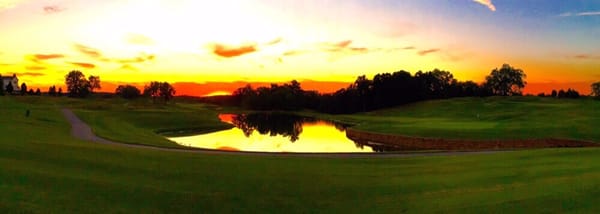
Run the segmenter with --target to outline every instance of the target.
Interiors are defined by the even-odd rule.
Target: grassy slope
[[[487,155],[475,155],[455,157],[429,157],[389,159],[342,159],[275,157],[218,156],[150,151],[93,144],[72,139],[69,135],[69,127],[57,107],[46,101],[27,100],[26,104],[17,102],[12,98],[0,97],[0,138],[0,188],[0,212],[100,212],[104,213],[121,212],[308,212],[316,210],[334,212],[412,212],[417,213],[438,211],[455,212],[507,212],[528,210],[538,212],[582,211],[587,212],[598,211],[597,201],[600,195],[600,149],[537,150]],[[33,110],[30,118],[24,118],[25,108]]]
[[[413,136],[464,139],[526,139],[549,138],[575,139],[595,141],[600,141],[600,132],[594,131],[600,124],[600,102],[592,99],[580,99],[576,100],[529,97],[513,97],[509,98],[497,97],[490,98],[468,98],[428,101],[405,106],[361,114],[334,116],[334,119],[358,123],[354,128],[361,130]]]
[[[219,121],[217,114],[210,106],[198,104],[181,103],[165,105],[159,104],[155,105],[147,100],[143,99],[132,101],[123,100],[118,98],[110,99],[95,98],[88,100],[82,100],[62,98],[53,98],[49,99],[42,99],[37,102],[52,102],[56,104],[74,109],[76,114],[90,125],[95,133],[104,138],[126,143],[135,144],[146,144],[164,147],[179,148],[181,147],[177,144],[156,133],[174,130],[182,130],[196,132],[205,132],[229,128],[230,125]],[[35,102],[29,99],[23,101],[30,103]]]

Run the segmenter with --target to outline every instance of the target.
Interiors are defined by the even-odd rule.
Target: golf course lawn
[[[325,117],[357,124],[353,129],[372,132],[421,137],[452,139],[476,139],[480,140],[513,139],[535,139],[548,138],[571,139],[600,142],[600,132],[596,130],[600,125],[600,101],[592,99],[562,99],[531,97],[490,97],[486,98],[464,98],[427,101],[394,108],[359,114],[334,116],[317,114],[317,116]]]
[[[0,209],[3,213],[22,212],[60,213],[175,212],[213,213],[218,212],[273,212],[302,213],[311,212],[388,213],[409,212],[413,213],[434,212],[564,212],[569,211],[594,212],[599,210],[600,182],[600,149],[550,149],[474,155],[401,158],[319,158],[275,156],[211,155],[158,151],[102,145],[76,140],[70,136],[70,127],[60,111],[62,107],[72,108],[87,121],[102,121],[104,117],[113,117],[100,129],[98,123],[90,123],[96,132],[103,129],[105,135],[122,128],[119,139],[148,133],[147,139],[155,138],[151,130],[158,129],[183,128],[181,121],[163,125],[164,118],[155,118],[155,113],[163,111],[165,117],[175,115],[190,122],[205,121],[208,129],[218,129],[215,110],[209,106],[189,104],[144,109],[145,104],[136,105],[122,101],[82,100],[42,97],[0,97]],[[564,101],[542,100],[544,106],[555,104],[562,114],[572,116],[544,127],[560,126],[572,119],[586,120],[586,115],[571,114],[567,105],[592,106],[580,111],[592,115],[597,104],[591,101]],[[396,119],[385,115],[411,111],[414,119],[425,112],[409,107],[351,116],[335,116],[348,121],[373,117],[360,127],[368,130],[377,118]],[[480,117],[490,122],[503,116],[480,113]],[[445,112],[456,118],[460,117],[459,110],[431,113],[438,116]],[[506,115],[507,121],[497,122],[507,127],[514,111]],[[499,103],[513,103],[519,100],[496,98]],[[564,136],[578,135],[579,130],[566,130]],[[400,126],[390,126],[382,131],[394,133]],[[594,133],[585,133],[582,138],[596,139]],[[456,104],[468,115],[471,110]],[[30,117],[25,116],[25,109],[31,110]],[[145,110],[153,113],[141,114]],[[133,111],[127,114],[127,107]],[[426,102],[414,106],[430,104]]]

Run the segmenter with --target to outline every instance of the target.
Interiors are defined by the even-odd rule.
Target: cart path
[[[402,157],[444,156],[468,155],[479,154],[490,154],[502,152],[510,152],[510,150],[496,151],[476,151],[428,152],[380,153],[280,153],[258,152],[246,152],[226,151],[212,150],[196,149],[192,148],[188,149],[169,148],[147,145],[122,143],[109,140],[99,137],[93,133],[91,128],[69,109],[63,108],[62,112],[67,120],[71,125],[71,135],[77,139],[95,143],[132,148],[143,149],[172,152],[193,153],[213,155],[236,155],[259,156],[274,156],[297,157],[306,157],[359,158],[379,158]]]

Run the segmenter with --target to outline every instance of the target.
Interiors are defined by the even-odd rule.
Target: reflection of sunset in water
[[[194,136],[169,138],[174,141],[182,145],[201,148],[214,149],[230,151],[250,151],[273,152],[373,152],[370,147],[358,148],[354,142],[345,136],[345,131],[341,131],[337,129],[333,125],[322,121],[317,122],[303,123],[302,132],[299,136],[299,139],[292,143],[289,137],[278,135],[276,136],[262,135],[256,131],[252,132],[248,138],[241,129],[233,128],[228,130]],[[233,115],[218,115],[226,123],[228,118],[230,123]]]

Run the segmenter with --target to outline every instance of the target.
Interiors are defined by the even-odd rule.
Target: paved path
[[[502,152],[508,152],[506,151],[494,151],[448,152],[427,152],[383,153],[279,153],[257,152],[236,152],[212,150],[194,149],[195,148],[186,149],[168,148],[146,145],[131,144],[115,142],[96,136],[88,125],[77,117],[70,109],[62,109],[63,114],[72,126],[71,132],[72,136],[78,139],[97,143],[118,146],[133,148],[146,149],[161,151],[174,152],[193,153],[219,155],[236,155],[259,156],[275,156],[298,157],[323,157],[358,158],[374,158],[407,157],[434,156],[452,156],[459,155],[482,154],[488,154]]]

